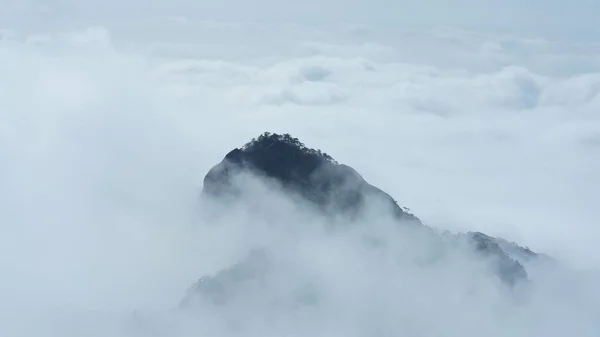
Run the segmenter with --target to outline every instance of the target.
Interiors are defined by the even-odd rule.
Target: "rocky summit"
[[[527,282],[528,275],[523,263],[537,257],[537,254],[516,244],[477,232],[471,232],[460,234],[442,234],[426,226],[415,216],[399,205],[393,197],[380,189],[368,183],[359,173],[349,166],[339,163],[326,153],[306,147],[302,142],[288,134],[279,135],[267,132],[252,140],[240,148],[233,149],[205,175],[202,193],[205,197],[217,200],[224,199],[230,205],[238,198],[242,198],[244,193],[243,186],[235,183],[236,176],[242,173],[249,173],[275,183],[288,192],[302,199],[325,216],[345,216],[350,221],[360,218],[369,205],[375,204],[380,206],[379,211],[385,212],[398,222],[398,226],[412,226],[421,227],[437,236],[442,241],[465,241],[475,254],[487,259],[490,266],[499,279],[510,288],[521,282]],[[254,251],[247,259],[215,275],[202,277],[191,289],[190,296],[200,295],[216,303],[223,304],[236,287],[260,277],[269,270],[269,253]]]

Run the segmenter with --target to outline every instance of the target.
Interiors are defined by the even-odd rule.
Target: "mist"
[[[179,1],[138,4],[54,2],[45,3],[0,1],[0,258],[0,335],[5,336],[419,336],[598,336],[600,329],[599,249],[600,131],[600,57],[593,22],[594,4],[582,0],[564,4],[528,2],[515,7],[511,2],[479,4],[459,0],[452,6],[429,2],[418,4],[321,3],[285,4],[266,1],[250,4],[231,1],[217,5]],[[250,195],[239,206],[208,204],[199,197],[204,175],[230,151],[265,131],[287,133],[353,167],[369,182],[387,192],[436,231],[479,231],[510,240],[552,257],[556,263],[526,265],[531,282],[519,289],[506,290],[463,245],[449,246],[423,233],[397,226],[375,209],[359,222],[331,224],[280,189],[251,177],[239,183]],[[257,249],[268,252],[270,271],[262,284],[243,285],[229,305],[200,304],[187,312],[179,306],[197,279],[231,268]],[[307,283],[317,301],[309,305],[298,304],[297,293],[305,291]],[[370,249],[364,238],[385,242],[382,248]]]

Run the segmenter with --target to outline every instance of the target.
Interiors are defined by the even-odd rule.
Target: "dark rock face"
[[[233,181],[237,173],[250,172],[275,182],[286,190],[302,198],[326,215],[345,215],[351,220],[361,216],[362,212],[370,202],[379,202],[400,225],[411,225],[428,230],[435,235],[442,236],[422,223],[418,218],[404,210],[391,196],[376,187],[369,184],[351,167],[337,163],[333,158],[319,150],[308,149],[297,139],[287,135],[265,133],[242,147],[229,152],[222,161],[210,170],[204,180],[203,194],[212,198],[229,198],[230,203],[243,193]],[[470,232],[465,234],[450,234],[452,238],[465,239],[478,255],[489,260],[491,268],[502,282],[510,287],[528,280],[528,275],[522,263],[537,257],[536,253],[512,243],[477,232]],[[256,251],[245,261],[215,275],[201,278],[191,289],[190,296],[200,296],[215,304],[224,304],[235,292],[235,288],[251,282],[256,282],[269,271],[268,253]]]

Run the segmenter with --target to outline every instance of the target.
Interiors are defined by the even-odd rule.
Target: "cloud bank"
[[[598,199],[600,163],[597,154],[600,143],[598,45],[585,39],[563,39],[443,28],[394,34],[370,25],[221,22],[147,15],[148,31],[114,21],[84,29],[60,20],[51,32],[32,25],[9,24],[0,33],[0,103],[1,212],[0,261],[3,271],[0,312],[6,319],[0,330],[6,336],[34,336],[263,335],[279,334],[349,336],[397,334],[431,336],[479,335],[516,336],[597,336],[600,293],[593,270],[598,266]],[[278,205],[279,212],[266,210],[259,218],[241,209],[222,219],[208,221],[197,199],[203,176],[224,154],[266,130],[290,133],[357,169],[367,180],[388,192],[432,227],[455,230],[478,230],[510,239],[557,258],[572,270],[536,269],[534,287],[525,303],[515,303],[486,276],[463,273],[471,258],[460,251],[427,269],[417,262],[437,246],[410,233],[391,235],[385,221],[374,217],[368,224],[372,235],[386,238],[394,248],[377,254],[361,248],[358,232],[329,237],[311,214],[296,211],[277,191],[257,189],[259,196]],[[266,288],[248,289],[246,300],[227,309],[212,308],[189,317],[174,313],[187,288],[201,276],[218,272],[240,261],[256,246],[267,246],[279,260]],[[257,298],[284,299],[304,280],[318,284],[323,302],[311,310],[284,309],[274,313],[267,307],[246,307]],[[23,8],[6,6],[17,13]]]

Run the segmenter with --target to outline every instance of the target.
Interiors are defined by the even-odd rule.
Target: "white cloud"
[[[156,311],[154,331],[179,329],[223,335],[220,324],[236,312],[213,311],[214,325],[165,314],[197,277],[223,269],[243,258],[248,249],[260,244],[269,246],[283,261],[268,288],[257,293],[274,299],[286,295],[301,277],[320,283],[328,301],[314,312],[280,311],[278,321],[260,321],[268,311],[256,309],[244,323],[272,329],[266,335],[296,327],[295,333],[332,336],[360,334],[360,328],[439,336],[465,335],[532,336],[597,335],[598,289],[592,278],[536,269],[533,276],[537,282],[530,301],[521,306],[506,301],[484,274],[469,274],[471,261],[458,251],[433,268],[419,266],[419,258],[437,246],[410,235],[392,238],[384,220],[373,219],[374,232],[396,244],[380,257],[357,248],[355,233],[329,238],[319,231],[319,222],[302,213],[289,217],[287,226],[275,229],[243,212],[233,212],[219,225],[200,222],[197,195],[204,174],[230,150],[264,131],[290,132],[310,146],[318,147],[359,171],[367,180],[388,192],[433,227],[481,231],[513,240],[566,261],[571,266],[598,267],[597,228],[600,161],[596,155],[600,135],[598,46],[583,39],[574,41],[447,29],[415,33],[387,34],[372,26],[198,22],[185,9],[162,12],[159,20],[139,15],[156,25],[119,30],[118,19],[102,28],[29,33],[29,28],[1,35],[0,148],[1,215],[0,262],[4,271],[0,311],[12,322],[0,329],[12,336],[87,334],[136,335],[137,330],[123,332],[119,323],[135,309],[141,310],[140,320]],[[290,207],[279,195],[263,191],[282,212]],[[281,220],[281,213],[264,210],[274,224]],[[365,9],[359,2],[351,2],[348,10]],[[186,20],[165,20],[170,15],[185,15]]]

